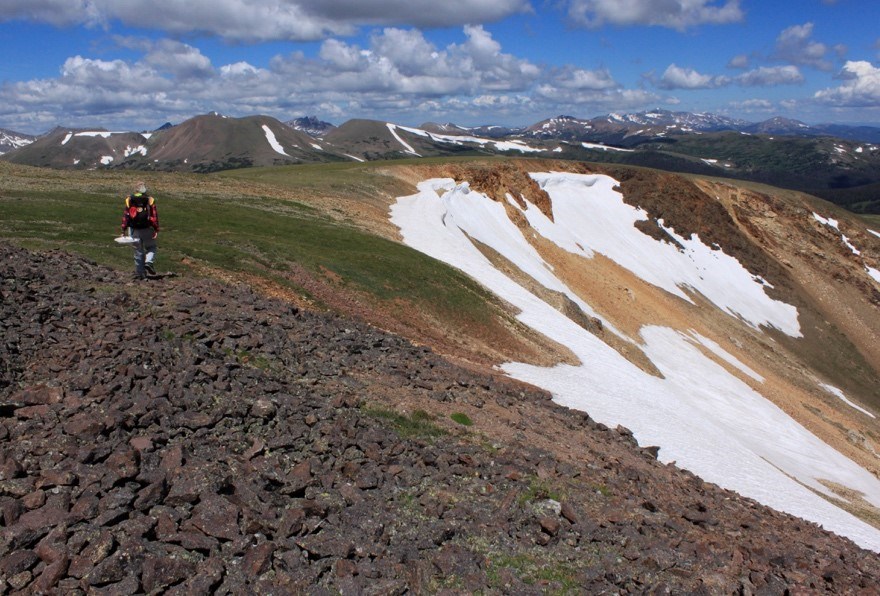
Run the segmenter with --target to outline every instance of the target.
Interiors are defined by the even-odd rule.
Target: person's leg
[[[151,229],[150,229],[143,240],[143,244],[145,253],[144,262],[144,268],[146,272],[151,275],[155,275],[156,273],[153,265],[157,250],[157,244],[156,239],[152,237],[153,234]]]
[[[134,249],[135,277],[142,278],[146,276],[145,265],[147,250],[145,243],[145,239],[144,230],[138,229],[132,229],[131,232],[132,236],[137,240],[133,245]]]

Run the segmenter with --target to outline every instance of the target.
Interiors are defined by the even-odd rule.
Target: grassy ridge
[[[217,181],[216,176],[192,176],[166,192],[160,182],[151,186],[156,189],[162,231],[159,237],[158,270],[185,273],[193,260],[224,271],[254,274],[303,293],[285,274],[294,267],[304,268],[320,278],[330,273],[343,287],[375,301],[404,302],[441,320],[452,320],[468,326],[489,325],[496,314],[485,291],[463,274],[410,248],[337,222],[307,204],[270,197],[235,195],[226,198],[196,193],[205,179]],[[122,280],[132,268],[131,248],[116,245],[112,238],[118,234],[122,213],[122,198],[100,192],[89,192],[89,173],[82,173],[70,184],[85,190],[27,190],[19,179],[14,191],[0,192],[0,236],[33,249],[72,251],[119,270]],[[380,191],[388,194],[395,187],[391,180],[368,167],[330,165],[258,170],[223,174],[226,178],[260,179],[262,183],[297,188],[305,198],[311,193],[371,196]],[[230,180],[225,192],[235,184]]]

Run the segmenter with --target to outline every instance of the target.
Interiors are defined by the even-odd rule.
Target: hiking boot
[[[146,263],[144,266],[147,275],[156,275],[156,272],[154,268],[151,263]]]
[[[132,280],[136,281],[141,280],[145,280],[147,276],[143,273],[135,272],[132,276]]]

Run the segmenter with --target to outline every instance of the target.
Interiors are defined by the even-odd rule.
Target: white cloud
[[[679,67],[675,64],[671,64],[666,70],[658,83],[658,86],[665,89],[709,89],[721,87],[729,84],[729,79],[721,76],[714,76],[702,74],[692,69]]]
[[[0,7],[0,21],[17,19],[21,19],[47,23],[57,26],[94,23],[100,20],[99,11],[89,0],[6,0]]]
[[[668,99],[662,98],[655,94],[641,89],[624,89],[620,88],[603,90],[573,89],[558,86],[553,84],[546,83],[538,86],[534,95],[539,99],[542,109],[551,113],[559,113],[576,111],[595,112],[624,111],[643,109],[649,106],[655,106],[661,103],[669,103]]]
[[[678,30],[683,30],[703,24],[720,24],[740,22],[744,17],[739,0],[727,0],[720,3],[710,0],[609,0],[569,0],[569,14],[575,23],[590,27],[599,27],[607,24],[626,26],[641,25],[666,27]]]
[[[746,55],[739,55],[732,57],[728,64],[728,68],[743,69],[748,68],[750,63],[750,58]]]
[[[501,45],[479,24],[478,26],[465,26],[464,31],[468,40],[462,45],[450,47],[450,53],[457,63],[457,67],[464,68],[470,64],[473,73],[478,74],[480,88],[495,91],[511,91],[522,90],[540,76],[541,70],[529,61],[501,52]]]
[[[764,99],[750,99],[739,102],[734,102],[730,105],[736,109],[745,112],[770,112],[775,108],[771,101]]]
[[[114,37],[115,42],[140,55],[140,59],[107,61],[78,56],[66,60],[58,77],[7,84],[0,88],[0,117],[5,123],[32,122],[31,114],[52,112],[69,126],[94,125],[148,128],[169,120],[179,120],[214,110],[231,115],[266,114],[284,119],[305,113],[310,114],[380,117],[386,112],[399,122],[411,115],[426,114],[433,118],[440,112],[454,113],[463,109],[470,115],[483,108],[471,101],[478,96],[493,97],[510,114],[525,107],[537,84],[549,76],[527,60],[503,51],[501,44],[481,26],[464,26],[458,42],[439,48],[419,31],[388,28],[373,33],[366,48],[337,39],[324,40],[316,57],[297,52],[272,58],[266,68],[243,61],[214,65],[198,48],[179,41]],[[575,71],[569,85],[605,87],[604,74]]]
[[[59,87],[70,89],[94,90],[117,91],[121,92],[139,90],[163,89],[167,86],[165,80],[161,77],[150,67],[142,63],[130,64],[122,60],[103,61],[76,56],[66,60],[61,70],[61,78],[56,82]]]
[[[824,104],[841,107],[859,107],[880,108],[880,69],[866,61],[847,61],[840,75],[844,82],[838,87],[821,90],[815,93],[814,99]]]
[[[161,71],[167,72],[178,78],[204,78],[212,76],[214,72],[210,59],[202,54],[199,49],[177,41],[164,39],[155,43],[143,61]]]
[[[590,70],[566,68],[561,71],[555,78],[555,84],[562,88],[577,90],[607,90],[619,87],[619,85],[614,79],[608,69]]]
[[[809,66],[820,70],[827,71],[833,68],[832,63],[825,58],[831,50],[825,44],[811,40],[814,27],[813,22],[789,27],[781,32],[776,41],[775,57],[793,64]],[[841,46],[835,50],[839,54],[844,50]]]
[[[129,26],[160,30],[175,34],[202,32],[237,41],[298,40],[314,40],[336,35],[349,35],[362,25],[410,25],[418,27],[444,27],[496,21],[509,16],[532,10],[528,0],[446,0],[439,2],[432,0],[264,0],[257,2],[249,0],[127,0],[6,0],[0,7],[0,21],[18,19],[49,23],[57,26],[74,25],[107,26],[115,20]]]
[[[738,84],[748,87],[785,85],[798,84],[803,82],[804,78],[797,66],[789,65],[788,66],[768,67],[761,67],[737,76],[735,80]]]
[[[732,78],[724,76],[715,76],[700,73],[692,69],[680,67],[672,63],[666,70],[656,85],[664,89],[682,89],[691,90],[720,88],[734,83],[746,87],[770,86],[798,84],[804,82],[804,78],[797,66],[760,67],[744,73]]]
[[[429,0],[299,0],[295,3],[301,5],[307,12],[335,22],[347,22],[355,24],[407,24],[419,27],[444,27],[496,21],[514,14],[529,12],[532,10],[528,0],[445,0],[441,2]]]
[[[236,63],[225,65],[220,68],[220,75],[225,78],[229,79],[242,78],[250,78],[268,72],[243,61],[241,61]]]

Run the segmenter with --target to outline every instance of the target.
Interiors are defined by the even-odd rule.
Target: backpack
[[[145,194],[137,194],[130,195],[126,201],[130,228],[142,229],[150,227],[150,206],[152,202],[152,198]]]

